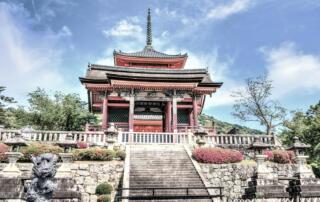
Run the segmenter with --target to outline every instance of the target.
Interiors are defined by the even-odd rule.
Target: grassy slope
[[[248,128],[250,127],[242,126],[237,124],[233,124],[226,122],[220,121],[211,116],[210,116],[203,114],[202,114],[199,119],[200,123],[203,125],[205,125],[206,121],[214,121],[216,127],[217,133],[227,134],[230,130],[235,129],[237,130],[237,133],[244,134],[262,134],[263,132],[259,130]]]

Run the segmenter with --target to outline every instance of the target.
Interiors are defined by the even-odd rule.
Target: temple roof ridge
[[[189,69],[166,69],[148,68],[144,67],[134,68],[119,66],[106,65],[94,64],[90,64],[89,69],[111,70],[115,71],[124,72],[149,72],[168,73],[182,73],[180,74],[189,73],[196,73],[207,74],[208,72],[209,71],[205,68]]]

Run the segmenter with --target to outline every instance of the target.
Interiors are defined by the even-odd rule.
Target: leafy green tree
[[[251,121],[258,122],[266,128],[266,134],[270,135],[274,131],[276,127],[282,124],[285,118],[286,114],[286,110],[278,104],[279,103],[271,99],[272,82],[265,77],[267,76],[262,76],[260,77],[247,79],[245,87],[234,92],[232,96],[235,98],[234,110],[233,115],[237,118],[243,121]]]
[[[39,88],[28,95],[29,108],[28,112],[29,118],[23,120],[26,121],[26,125],[31,125],[37,129],[44,130],[65,130],[69,131],[74,130],[83,130],[86,123],[89,122],[95,122],[95,116],[88,111],[85,102],[81,101],[80,96],[76,94],[64,94],[60,92],[56,92],[52,98],[42,89]]]
[[[8,104],[13,103],[15,102],[13,98],[11,97],[10,97],[3,95],[4,90],[5,92],[6,87],[2,86],[0,86],[0,125],[5,125],[6,127],[7,123],[7,119],[8,119],[6,111],[6,105]]]
[[[6,128],[14,128],[19,129],[25,126],[30,122],[29,119],[29,115],[28,113],[23,107],[19,106],[20,107],[16,108],[11,107],[6,109],[5,120],[5,124],[4,124]]]
[[[316,104],[310,106],[306,112],[295,112],[292,119],[290,121],[286,121],[284,125],[285,127],[280,136],[284,143],[288,145],[291,145],[294,136],[298,136],[302,142],[312,145],[308,153],[310,157],[309,161],[313,166],[316,170],[317,168],[320,176],[320,101]]]

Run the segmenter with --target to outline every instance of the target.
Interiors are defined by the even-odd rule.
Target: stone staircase
[[[180,190],[170,188],[177,187],[203,187],[203,189],[189,189],[189,195],[208,195],[208,192],[205,187],[191,160],[188,155],[183,146],[179,145],[131,145],[129,149],[130,153],[129,184],[129,188],[168,188],[170,189],[155,189],[155,195],[161,196],[168,195],[173,196],[182,195],[186,195],[186,189]],[[130,190],[129,195],[132,196],[148,196],[152,195],[152,190]],[[161,201],[213,201],[209,199],[186,199],[176,200],[170,199],[172,200],[158,200]],[[157,200],[143,200],[146,201],[159,201]]]

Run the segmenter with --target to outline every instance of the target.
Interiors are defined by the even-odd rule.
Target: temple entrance
[[[165,116],[164,109],[165,103],[161,102],[149,101],[137,101],[139,102],[135,102],[134,117],[134,128],[133,128],[135,132],[163,132],[165,131],[165,127],[164,122]]]

